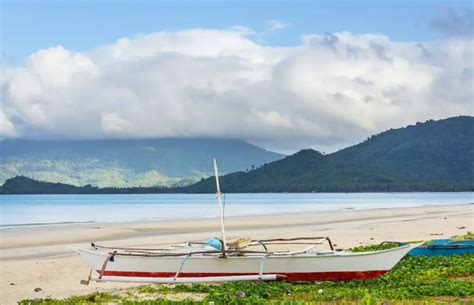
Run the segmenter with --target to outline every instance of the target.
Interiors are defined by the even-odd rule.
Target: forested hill
[[[239,172],[233,173],[220,177],[221,188],[226,192],[296,192],[357,191],[363,186],[375,191],[377,184],[381,183],[385,184],[394,181],[390,176],[371,169],[366,169],[350,164],[342,163],[326,156],[315,150],[307,149],[278,161],[270,163],[252,171],[246,172]],[[207,192],[215,188],[215,184],[214,179],[210,178],[188,187],[193,192]]]
[[[473,181],[474,157],[474,117],[463,116],[436,121],[431,120],[426,122],[398,129],[392,129],[371,137],[362,143],[342,150],[330,155],[331,159],[364,167],[370,167],[383,170],[408,180],[445,181]]]
[[[445,191],[474,190],[474,117],[461,116],[437,121],[432,120],[398,129],[392,129],[371,137],[364,142],[329,155],[325,155],[313,150],[303,150],[295,154],[248,172],[236,172],[221,177],[221,188],[227,192],[274,192],[377,191]],[[211,192],[214,188],[214,179],[210,178],[188,187],[191,192]]]
[[[403,128],[389,130],[371,137],[364,142],[328,155],[324,155],[314,150],[308,149],[249,171],[240,171],[221,176],[221,188],[225,192],[323,192],[434,191],[474,191],[474,118],[463,116],[436,121],[432,120]],[[0,189],[0,193],[162,193],[215,193],[215,182],[213,176],[190,186],[169,188],[163,187],[133,188],[95,188],[90,186],[79,188],[55,184],[45,184],[21,176],[7,181]],[[210,157],[206,166],[212,166]]]
[[[21,139],[0,141],[0,185],[8,178],[22,175],[44,181],[65,183],[78,186],[88,184],[103,187],[122,187],[188,184],[209,176],[213,173],[213,169],[210,165],[213,157],[219,158],[223,174],[243,170],[285,157],[280,154],[265,150],[242,140],[232,139],[192,138],[169,138],[164,139],[69,140],[27,140]]]

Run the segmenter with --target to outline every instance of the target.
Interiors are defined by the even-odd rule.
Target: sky
[[[156,1],[1,1],[1,65],[0,138],[118,138],[207,136],[241,138],[270,149],[289,153],[307,147],[329,152],[354,144],[375,133],[425,120],[473,114],[473,21],[473,1]]]

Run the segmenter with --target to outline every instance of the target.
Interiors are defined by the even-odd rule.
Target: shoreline
[[[88,286],[79,285],[79,281],[86,278],[90,268],[74,251],[78,248],[88,248],[91,240],[103,245],[149,247],[190,240],[205,240],[210,237],[220,235],[219,218],[181,220],[152,221],[129,223],[82,224],[78,225],[39,227],[10,230],[0,230],[0,271],[3,275],[0,279],[0,294],[3,304],[14,304],[20,299],[49,297],[62,298],[74,294],[84,294],[96,291],[107,290],[135,286],[127,283],[93,283]],[[299,213],[253,216],[238,216],[226,218],[226,230],[228,236],[251,236],[256,239],[266,238],[304,236],[317,235],[330,237],[337,248],[348,248],[361,245],[377,244],[385,240],[411,241],[447,238],[453,235],[461,235],[474,230],[474,204],[461,204],[459,205],[442,205],[401,208],[385,208],[365,210],[348,210],[336,212]],[[33,291],[37,287],[42,288],[40,292]]]
[[[0,251],[10,249],[25,248],[45,245],[49,246],[68,243],[80,243],[96,241],[113,241],[136,237],[143,237],[152,236],[159,233],[165,233],[166,236],[170,236],[183,234],[220,232],[219,217],[207,217],[205,218],[190,218],[120,222],[88,222],[60,225],[30,226],[0,230]],[[373,217],[385,211],[394,211],[396,217],[404,217],[411,216],[413,212],[405,212],[405,210],[428,209],[470,207],[474,211],[474,203],[464,204],[430,205],[402,207],[331,211],[282,213],[253,215],[231,216],[225,218],[227,231],[234,229],[262,229],[269,225],[265,223],[269,218],[281,222],[277,224],[271,224],[271,228],[302,227],[315,224],[322,225],[344,223],[350,222],[352,217],[358,214],[368,214],[363,217],[355,217],[354,221],[367,221],[374,220]],[[55,233],[63,231],[62,229],[73,233],[77,231],[87,231],[91,233],[98,233],[93,230],[106,230],[105,234],[93,234],[99,239],[91,239],[91,236],[84,236],[80,234],[70,234],[65,238],[58,238]],[[44,238],[40,241],[27,240],[27,242],[21,243],[23,233],[28,235],[40,233]],[[321,216],[321,214],[334,216],[325,221],[313,220],[308,218]]]
[[[92,227],[117,227],[130,226],[134,227],[147,226],[154,226],[158,228],[163,228],[169,225],[173,227],[178,223],[183,225],[190,223],[192,228],[198,221],[211,222],[218,222],[220,218],[213,216],[207,217],[193,217],[166,219],[138,220],[131,221],[103,222],[88,221],[82,222],[69,222],[45,224],[38,225],[34,224],[0,228],[0,250],[9,248],[3,245],[3,240],[2,235],[8,235],[8,232],[33,233],[29,231],[62,229],[73,228],[75,229]],[[347,213],[362,212],[376,212],[390,210],[415,209],[419,208],[456,207],[471,206],[474,210],[474,202],[470,203],[454,204],[434,204],[416,205],[404,207],[378,207],[374,208],[348,209],[323,211],[288,212],[260,214],[238,215],[225,217],[226,222],[241,222],[249,219],[254,219],[274,217],[281,218],[294,217],[317,216],[321,214],[332,214],[336,213],[340,216]],[[318,222],[318,224],[345,222],[345,220],[337,221]],[[304,226],[311,223],[293,223],[292,226]],[[221,229],[219,227],[212,227],[208,226],[206,229],[210,231]],[[271,225],[274,227],[289,226],[288,222],[278,225]],[[182,230],[175,228],[177,234],[185,233],[185,229]],[[110,240],[116,240],[121,238],[113,238],[113,236],[108,236]],[[372,218],[368,217],[359,220],[369,220]],[[397,215],[403,217],[408,215]],[[171,236],[173,233],[167,232]],[[226,224],[226,229],[229,225],[230,224]],[[196,232],[195,227],[192,231]],[[154,235],[154,232],[149,233]]]
[[[228,192],[225,194],[373,194],[384,193],[388,194],[411,193],[473,193],[474,190],[448,191],[436,190],[431,191],[362,191],[358,192],[354,191],[350,191],[344,192],[345,191],[331,192]],[[161,195],[215,195],[215,192],[210,193],[198,192],[194,193],[188,192],[190,193],[80,193],[76,194],[72,193],[0,193],[0,197],[3,196],[29,196],[46,195],[51,196],[60,195],[58,196],[67,195],[79,196],[84,195],[150,195],[154,195],[152,194]]]
[[[62,227],[88,225],[109,225],[149,223],[175,221],[196,220],[200,219],[205,220],[216,218],[216,216],[200,216],[198,215],[194,216],[171,218],[164,218],[144,219],[108,222],[92,221],[73,221],[45,223],[6,224],[4,225],[0,225],[0,233],[3,231],[29,229],[49,227]],[[224,217],[227,219],[247,217],[272,216],[285,215],[313,214],[334,213],[340,213],[354,211],[373,211],[391,209],[418,208],[425,207],[451,206],[468,205],[474,205],[474,200],[473,202],[463,203],[455,203],[449,204],[443,203],[435,204],[431,203],[423,204],[417,204],[402,206],[401,205],[384,207],[378,206],[373,208],[369,207],[357,208],[347,207],[339,209],[329,210],[323,210],[319,211],[315,210],[310,210],[302,212],[298,211],[288,211],[264,213],[245,214],[228,216]]]

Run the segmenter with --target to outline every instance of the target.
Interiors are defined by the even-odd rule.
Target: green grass
[[[99,292],[83,296],[72,296],[63,300],[49,299],[24,300],[18,303],[22,305],[31,304],[122,304],[130,305],[135,304],[208,304],[212,302],[219,304],[302,304],[310,303],[317,304],[380,304],[386,300],[389,304],[474,304],[474,255],[470,254],[447,257],[441,257],[407,256],[399,262],[395,268],[380,278],[364,281],[329,282],[311,283],[263,282],[237,282],[217,284],[206,284],[144,285],[136,288],[122,290],[118,293],[107,293]],[[373,250],[373,245],[364,248],[358,247],[356,251]],[[235,295],[236,290],[245,293],[245,298],[240,298]]]
[[[458,237],[458,235],[451,237],[455,240],[474,240],[474,232],[468,231],[467,234],[463,235],[459,235]]]
[[[400,246],[401,245],[397,242],[384,242],[384,243],[376,245],[361,246],[355,247],[350,249],[350,251],[355,252],[365,252],[372,251],[383,250],[392,248]]]

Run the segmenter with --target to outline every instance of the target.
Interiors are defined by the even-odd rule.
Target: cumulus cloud
[[[274,149],[291,150],[310,146],[329,150],[356,142],[373,133],[423,120],[473,113],[473,41],[457,37],[429,43],[395,42],[380,34],[357,35],[346,32],[303,36],[299,45],[292,47],[272,47],[260,45],[249,38],[247,29],[235,28],[227,30],[193,29],[174,32],[162,32],[122,38],[112,44],[98,47],[87,52],[75,52],[59,46],[32,53],[24,66],[7,71],[2,79],[2,95],[0,113],[0,134],[4,137],[50,138],[55,137],[80,138],[205,136],[242,138]]]

